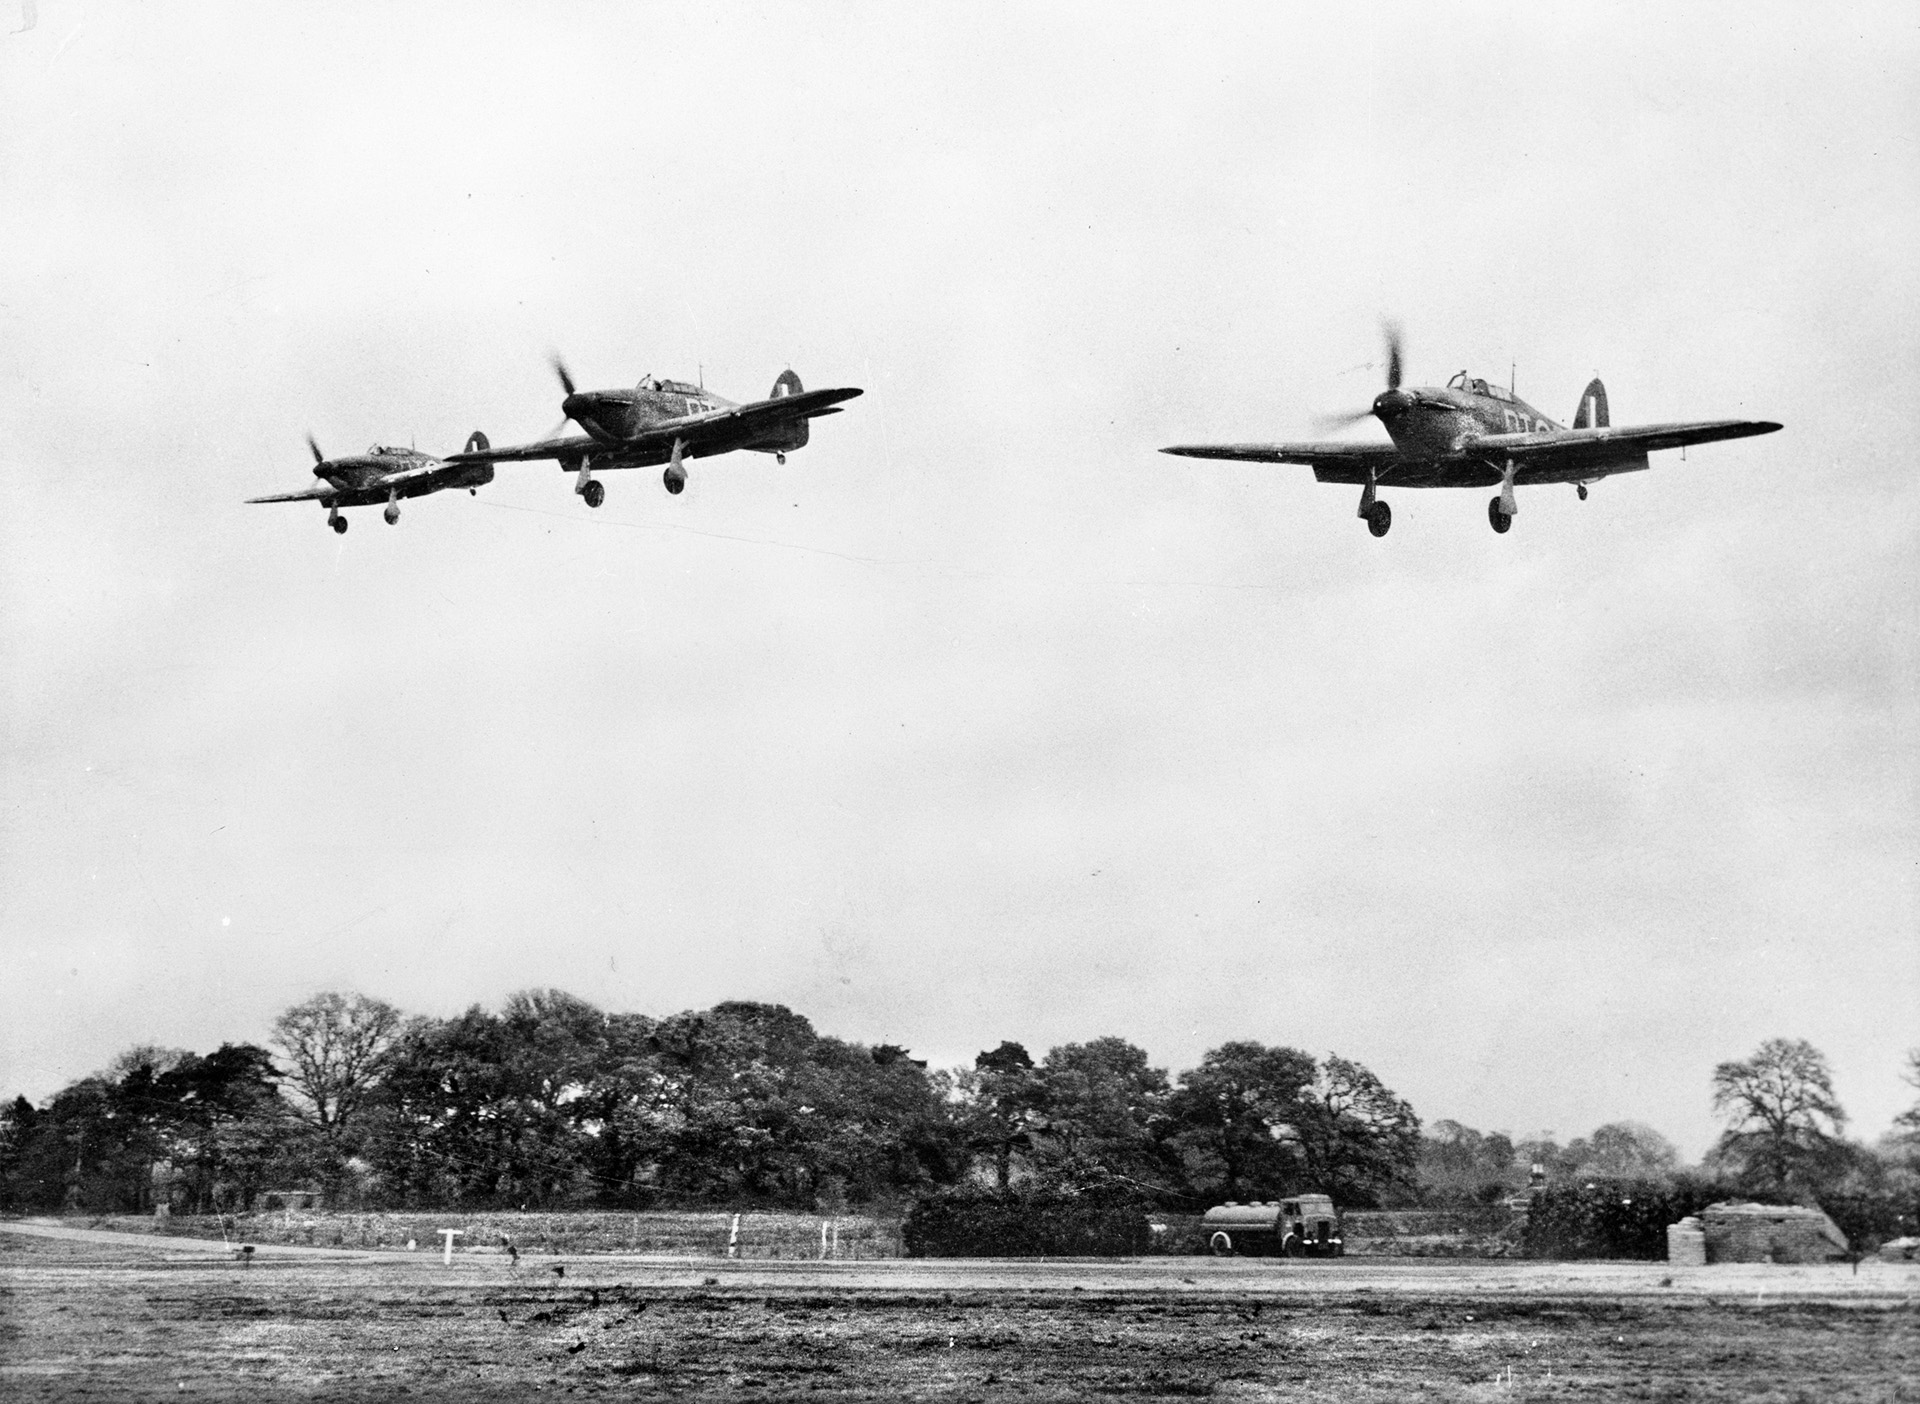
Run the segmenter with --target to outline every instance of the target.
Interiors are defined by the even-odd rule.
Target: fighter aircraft
[[[564,364],[556,357],[553,364],[564,391],[562,413],[586,434],[451,456],[448,462],[458,464],[553,459],[576,477],[574,489],[592,509],[602,504],[605,488],[594,476],[596,472],[666,464],[662,479],[669,494],[682,493],[686,482],[685,460],[741,450],[774,453],[777,463],[809,441],[809,419],[840,413],[837,404],[863,394],[859,388],[806,391],[792,369],[781,372],[768,399],[745,404],[730,402],[697,385],[645,375],[633,389],[578,391]]]
[[[339,510],[343,507],[385,504],[384,518],[391,526],[400,519],[399,500],[462,487],[472,491],[492,481],[495,472],[489,463],[435,458],[411,448],[374,445],[364,455],[327,459],[311,434],[307,440],[315,461],[314,473],[321,481],[301,491],[246,500],[251,504],[316,500],[328,509],[328,523],[336,533],[346,533],[349,523]],[[484,452],[489,447],[486,435],[476,430],[467,440],[466,453]]]
[[[1516,486],[1570,482],[1584,501],[1593,482],[1614,474],[1647,469],[1650,451],[1770,433],[1783,426],[1768,421],[1716,420],[1629,427],[1611,427],[1605,387],[1596,377],[1583,393],[1571,428],[1554,422],[1505,388],[1460,371],[1443,387],[1402,389],[1402,346],[1396,328],[1387,334],[1387,387],[1368,408],[1326,422],[1330,428],[1377,417],[1393,440],[1388,444],[1339,441],[1172,446],[1161,452],[1192,457],[1311,465],[1317,481],[1364,485],[1357,513],[1377,538],[1389,531],[1392,511],[1377,495],[1380,488],[1499,487],[1487,510],[1494,531],[1507,533],[1517,512]]]

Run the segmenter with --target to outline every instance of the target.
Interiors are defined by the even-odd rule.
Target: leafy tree
[[[267,1050],[248,1044],[225,1044],[205,1058],[189,1054],[152,1080],[148,1093],[153,1099],[152,1115],[169,1158],[184,1176],[189,1212],[207,1213],[228,1202],[250,1204],[278,1150],[287,1110],[276,1086],[276,1071]]]
[[[1652,1128],[1640,1122],[1614,1122],[1598,1127],[1586,1140],[1577,1140],[1567,1148],[1565,1159],[1574,1163],[1573,1174],[1579,1177],[1600,1179],[1650,1181],[1674,1174],[1679,1168],[1679,1153],[1668,1140]]]
[[[1156,1180],[1163,1176],[1163,1157],[1156,1133],[1163,1128],[1171,1090],[1165,1071],[1149,1066],[1147,1053],[1120,1037],[1106,1036],[1085,1044],[1068,1044],[1051,1049],[1037,1071],[1040,1139],[1054,1165],[1061,1170],[1080,1162],[1097,1165],[1109,1175]]]
[[[1730,1120],[1716,1147],[1716,1157],[1751,1185],[1780,1193],[1794,1186],[1811,1187],[1829,1178],[1844,1155],[1841,1135],[1847,1117],[1835,1098],[1825,1058],[1807,1041],[1776,1038],[1765,1041],[1751,1059],[1719,1063],[1712,1077],[1714,1110]]]
[[[1199,1067],[1183,1072],[1168,1105],[1174,1132],[1173,1143],[1193,1159],[1191,1170],[1198,1183],[1238,1199],[1247,1198],[1256,1185],[1278,1193],[1298,1170],[1298,1156],[1280,1140],[1299,1114],[1300,1095],[1312,1082],[1317,1068],[1312,1057],[1296,1049],[1266,1046],[1254,1041],[1233,1041],[1206,1052]]]
[[[0,1213],[15,1213],[45,1207],[50,1202],[43,1189],[47,1168],[39,1163],[43,1155],[42,1115],[25,1096],[18,1096],[0,1111]],[[57,1203],[59,1195],[55,1192],[50,1201]]]
[[[1337,1205],[1366,1207],[1413,1188],[1420,1147],[1420,1124],[1410,1105],[1390,1091],[1374,1074],[1359,1064],[1330,1054],[1300,1093],[1291,1128],[1303,1158],[1308,1182],[1334,1199]]]
[[[556,1113],[541,1097],[554,1094],[541,1078],[537,1060],[516,1044],[516,1029],[477,1005],[454,1019],[416,1023],[402,1033],[382,1082],[383,1098],[381,1120],[367,1140],[370,1156],[384,1179],[407,1199],[477,1205],[542,1206],[566,1197],[580,1174],[564,1112]]]
[[[1005,1190],[1010,1186],[1014,1153],[1031,1148],[1035,1130],[1041,1119],[1046,1090],[1027,1050],[1020,1043],[1004,1041],[995,1048],[977,1054],[973,1068],[961,1072],[958,1079],[959,1122],[968,1147],[991,1155],[998,1189]]]
[[[1501,1133],[1484,1134],[1453,1120],[1440,1120],[1422,1132],[1416,1171],[1422,1199],[1429,1204],[1460,1207],[1497,1201],[1524,1183],[1524,1172],[1516,1166],[1516,1149],[1510,1138]]]

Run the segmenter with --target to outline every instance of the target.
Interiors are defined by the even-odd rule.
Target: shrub
[[[903,1244],[908,1257],[1135,1256],[1152,1252],[1153,1242],[1144,1196],[1133,1190],[1108,1188],[1083,1190],[1016,1188],[1006,1190],[963,1188],[924,1196],[915,1202],[902,1229]]]

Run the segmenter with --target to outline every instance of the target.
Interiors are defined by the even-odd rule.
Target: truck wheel
[[[1234,1250],[1230,1235],[1225,1232],[1216,1231],[1209,1240],[1209,1249],[1212,1255],[1218,1257],[1232,1256]]]
[[[1285,1241],[1283,1247],[1283,1255],[1289,1258],[1299,1258],[1304,1256],[1305,1250],[1302,1240],[1296,1235],[1290,1235]]]

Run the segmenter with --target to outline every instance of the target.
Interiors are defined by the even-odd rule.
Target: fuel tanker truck
[[[1208,1209],[1202,1219],[1202,1232],[1210,1252],[1216,1256],[1340,1257],[1345,1252],[1332,1200],[1325,1194],[1304,1194],[1281,1200],[1241,1203],[1231,1201]]]

